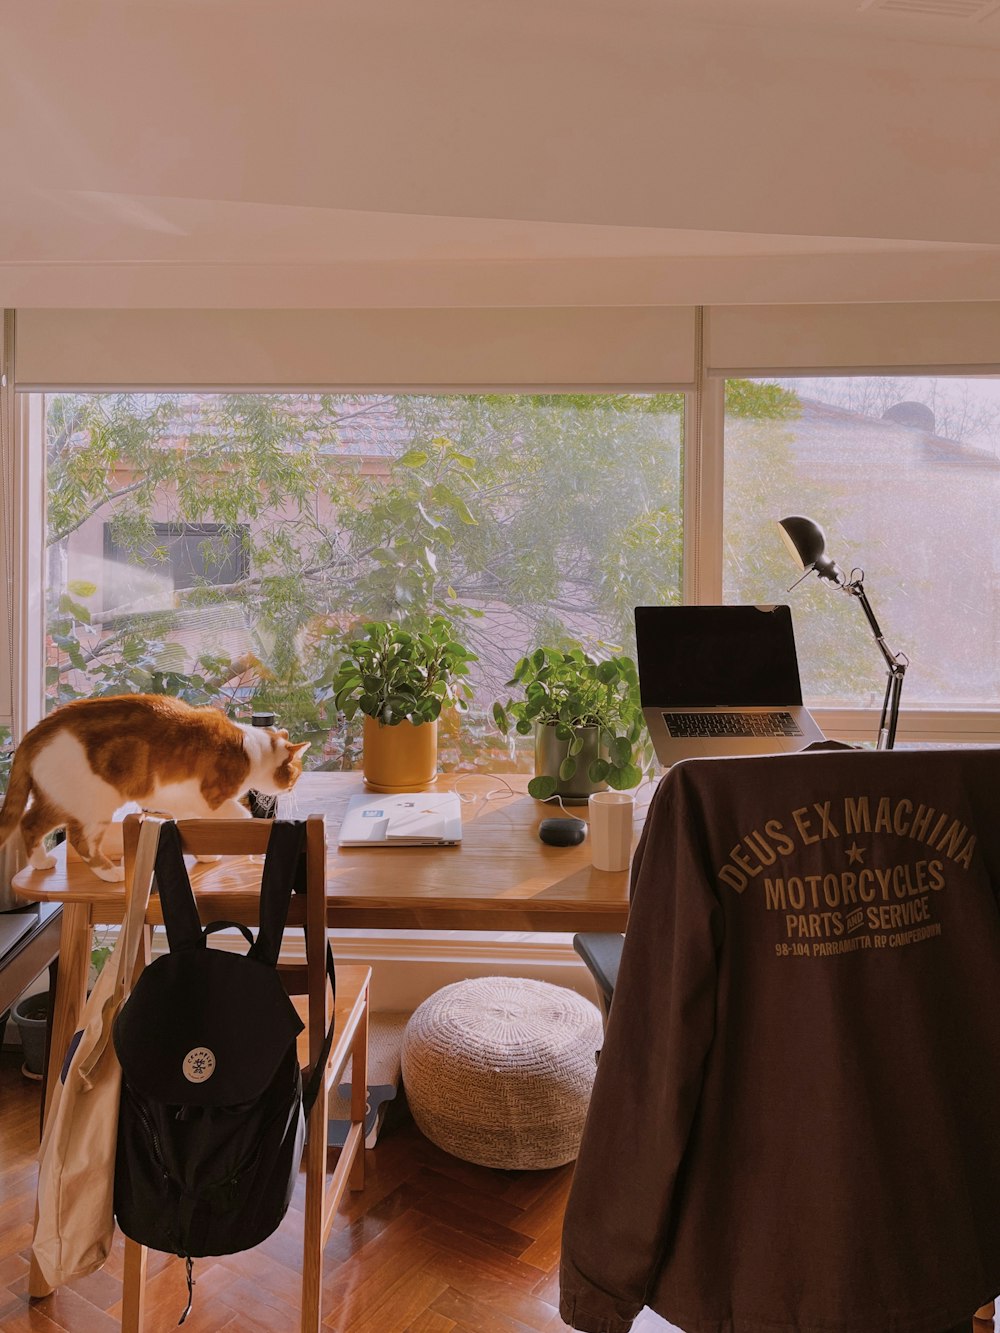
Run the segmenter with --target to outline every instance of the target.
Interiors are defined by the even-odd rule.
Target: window
[[[488,718],[520,654],[570,637],[598,650],[632,650],[632,607],[639,601],[680,600],[683,395],[677,393],[547,394],[58,394],[45,395],[48,510],[48,694],[50,705],[84,695],[150,690],[240,709],[251,696],[273,710],[298,739],[312,739],[312,766],[351,767],[359,760],[360,726],[349,732],[338,723],[329,690],[341,643],[366,620],[445,613],[477,656],[474,708],[444,728],[440,749],[442,768],[530,766],[530,759],[511,754]]]
[[[885,681],[881,660],[860,607],[834,587],[811,576],[789,594],[796,573],[778,536],[775,520],[795,512],[814,518],[827,532],[828,550],[848,575],[853,565],[865,569],[865,587],[889,647],[912,658],[903,698],[904,711],[919,708],[982,709],[995,707],[1000,688],[1000,557],[995,517],[1000,508],[1000,381],[991,378],[848,376],[727,382],[725,429],[724,598],[728,601],[788,601],[792,604],[807,699],[830,706],[880,707]]]
[[[189,524],[151,522],[150,539],[136,546],[118,544],[115,535],[115,524],[107,521],[104,525],[104,560],[107,573],[104,596],[106,612],[120,606],[136,605],[150,599],[173,602],[172,593],[202,587],[219,587],[239,583],[248,577],[249,530],[241,524],[231,528],[215,523]]]

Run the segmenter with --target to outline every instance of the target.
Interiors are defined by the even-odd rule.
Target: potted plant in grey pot
[[[501,732],[535,736],[535,775],[528,786],[529,794],[539,800],[559,795],[567,803],[583,804],[592,792],[608,788],[624,790],[638,785],[651,763],[652,753],[640,705],[637,671],[631,659],[619,655],[598,661],[578,646],[565,649],[540,647],[518,661],[507,688],[518,687],[525,697],[494,704],[493,716]]]
[[[23,1055],[22,1073],[30,1079],[39,1080],[43,1077],[46,1037],[50,1016],[50,993],[46,991],[21,998],[13,1007],[11,1013],[19,1032]]]
[[[466,680],[470,663],[478,659],[457,639],[455,627],[446,617],[437,616],[420,629],[406,629],[391,621],[365,623],[361,636],[344,644],[344,656],[331,684],[336,706],[350,721],[359,711],[364,715],[363,768],[366,784],[374,790],[390,792],[418,789],[435,780],[437,764],[437,720],[444,707],[466,708],[472,691]]]

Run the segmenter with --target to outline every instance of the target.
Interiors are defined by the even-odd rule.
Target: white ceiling
[[[970,0],[621,0],[184,0],[6,0],[0,57],[0,305],[397,305],[713,303],[844,300],[997,299],[1000,291],[1000,1]],[[930,4],[983,17],[938,17],[897,8]]]

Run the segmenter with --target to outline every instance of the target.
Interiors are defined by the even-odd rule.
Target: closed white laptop
[[[340,830],[338,844],[343,847],[450,845],[460,842],[462,837],[460,796],[452,792],[359,795],[350,799]]]

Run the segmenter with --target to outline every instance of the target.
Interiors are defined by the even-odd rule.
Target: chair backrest
[[[327,978],[326,855],[325,817],[317,814],[306,818],[305,861],[306,891],[304,905],[299,898],[293,898],[287,924],[305,926],[305,966],[281,963],[278,970],[287,991],[294,995],[308,995],[309,1067],[318,1061],[332,1016],[332,999]],[[176,821],[184,854],[199,857],[263,857],[270,839],[272,821],[259,819],[233,820],[189,819]],[[207,877],[207,886],[212,888],[212,904],[209,917],[201,908],[203,921],[223,918],[249,925],[259,925],[259,882],[262,865],[246,859],[235,874],[230,866],[219,872],[210,866],[191,877],[197,895],[200,883]],[[124,838],[126,882],[131,882],[141,816],[131,815],[125,819]]]

